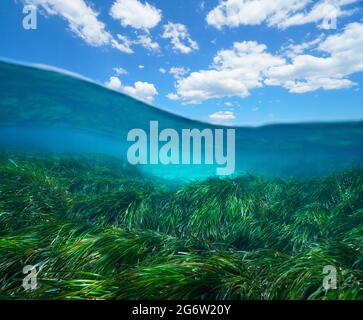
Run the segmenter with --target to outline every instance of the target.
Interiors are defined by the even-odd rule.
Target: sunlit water
[[[35,152],[100,153],[117,157],[121,160],[126,160],[127,149],[132,144],[125,140],[130,129],[141,128],[148,132],[150,121],[157,120],[161,129],[172,128],[179,132],[183,129],[191,129],[218,128],[214,126],[190,120],[162,111],[126,96],[87,81],[68,76],[60,73],[0,62],[0,150],[9,150]],[[325,175],[353,167],[361,166],[363,162],[363,122],[354,123],[330,123],[275,125],[256,128],[236,128],[236,175],[247,173],[283,177],[305,177]],[[215,175],[215,167],[208,165],[144,165],[139,169],[166,179],[195,180]]]

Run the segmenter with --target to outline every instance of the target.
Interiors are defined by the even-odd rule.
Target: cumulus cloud
[[[284,82],[282,86],[287,89],[288,89],[290,93],[304,93],[317,90],[321,88],[326,90],[330,90],[348,88],[352,86],[353,82],[347,79],[328,78],[320,77],[310,77],[312,78],[307,78],[303,80],[289,80]]]
[[[119,91],[122,89],[122,85],[121,81],[118,77],[114,76],[112,76],[106,83],[105,81],[105,86],[109,88],[110,89],[114,90]]]
[[[233,111],[218,111],[214,113],[209,115],[209,118],[216,121],[217,122],[228,121],[236,119],[236,117]]]
[[[150,51],[159,51],[160,49],[160,47],[158,43],[152,40],[150,36],[146,35],[140,35],[136,38],[138,39],[134,42],[137,44],[139,44],[142,46],[146,49]]]
[[[296,25],[301,25],[309,23],[320,23],[320,28],[325,29],[330,29],[329,23],[333,23],[332,28],[336,28],[335,21],[337,18],[350,15],[355,11],[353,10],[346,10],[342,8],[346,6],[354,3],[360,0],[323,0],[315,3],[309,12],[305,10],[283,18],[283,19],[275,17],[275,21],[271,19],[272,24],[276,23],[280,28],[285,28]]]
[[[185,103],[191,103],[196,104],[208,99],[230,97],[238,97],[243,98],[249,95],[251,90],[265,86],[280,86],[292,93],[302,93],[314,91],[319,89],[332,90],[347,88],[355,84],[347,77],[354,73],[363,71],[363,23],[351,23],[339,34],[331,35],[326,38],[320,37],[318,41],[301,44],[294,54],[273,54],[269,53],[266,46],[253,41],[236,42],[231,49],[218,51],[209,69],[193,72],[189,75],[176,81],[176,92],[174,98],[180,99]],[[308,54],[304,52],[313,46],[319,55]]]
[[[154,100],[154,98],[158,93],[154,85],[150,83],[138,81],[134,83],[134,86],[125,86],[123,89],[124,92],[136,98],[144,101],[150,103]]]
[[[139,81],[135,82],[133,86],[124,86],[121,81],[118,77],[112,76],[109,80],[105,82],[105,86],[113,90],[121,92],[148,103],[151,103],[154,99],[154,98],[158,93],[154,85],[147,82],[143,82]]]
[[[171,100],[175,101],[179,100],[179,96],[177,94],[173,93],[168,93],[166,97]]]
[[[117,41],[114,39],[110,40],[113,47],[125,53],[133,53],[134,51],[132,48],[133,45],[139,45],[143,46],[147,50],[156,52],[160,50],[159,44],[158,43],[153,41],[150,36],[146,35],[138,35],[136,40],[132,40],[130,39],[126,36],[118,34],[117,37]]]
[[[106,31],[104,23],[98,20],[98,13],[83,0],[25,0],[26,3],[41,7],[49,15],[58,15],[64,18],[68,22],[68,26],[71,31],[92,46],[100,46],[109,44],[112,38],[111,34],[107,31]]]
[[[313,39],[313,40],[298,44],[292,43],[291,43],[282,49],[282,53],[288,57],[293,58],[297,56],[302,54],[308,50],[312,50],[317,48],[316,47],[324,40],[324,35],[322,34],[317,38]]]
[[[134,52],[132,48],[131,49],[132,43],[132,41],[126,36],[119,34],[118,33],[117,38],[119,40],[112,39],[111,42],[112,47],[113,47],[122,52],[130,54]]]
[[[253,41],[247,41],[243,42],[236,42],[231,50],[222,50],[218,52],[213,61],[211,70],[203,70],[196,72],[192,72],[188,77],[178,80],[176,84],[177,94],[182,100],[188,103],[199,103],[205,100],[216,98],[230,97],[234,96],[243,98],[249,95],[249,90],[263,86],[263,73],[267,68],[284,64],[285,60],[279,57],[274,56],[266,52],[266,46]]]
[[[42,8],[47,15],[57,15],[63,17],[68,23],[69,30],[89,44],[96,47],[101,46],[108,45],[122,52],[130,54],[134,52],[131,47],[132,43],[128,38],[122,35],[118,35],[115,39],[106,29],[105,24],[98,19],[98,13],[83,0],[24,0],[25,3],[35,5]]]
[[[178,23],[173,23],[169,22],[163,26],[164,31],[162,37],[166,39],[170,39],[172,45],[174,50],[186,54],[198,49],[198,45],[196,41],[192,40],[190,36],[187,28],[185,25]]]
[[[130,26],[137,29],[141,29],[148,30],[156,26],[161,21],[162,17],[162,12],[158,9],[146,2],[144,3],[140,1],[136,0],[116,0],[113,4],[110,10],[110,14],[115,20],[119,20],[123,27]]]
[[[169,73],[173,75],[176,79],[179,79],[186,75],[190,70],[188,68],[180,67],[172,67],[171,69],[170,67]]]
[[[308,23],[319,23],[323,28],[327,19],[348,15],[353,12],[348,9],[344,9],[345,6],[361,1],[359,0],[321,0],[312,5],[312,1],[307,0],[220,0],[219,4],[209,12],[206,19],[208,24],[220,29],[224,26],[233,27],[237,27],[241,25],[257,25],[263,23],[280,28],[286,28],[295,25],[300,25]]]
[[[302,93],[316,90],[321,88],[327,90],[340,89],[350,87],[355,84],[346,77],[354,73],[363,71],[363,52],[361,49],[363,46],[363,24],[357,23],[351,23],[346,27],[342,33],[334,35],[328,37],[320,43],[317,49],[328,56],[320,57],[307,54],[298,55],[292,59],[291,63],[287,63],[283,65],[270,68],[266,73],[266,85],[277,85],[282,86],[293,93]]]

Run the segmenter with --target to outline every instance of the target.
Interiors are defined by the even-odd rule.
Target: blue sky
[[[163,109],[194,119],[217,123],[255,126],[268,123],[314,121],[363,120],[363,0],[258,0],[84,0],[2,0],[0,4],[0,57],[31,63],[39,63],[72,71],[114,89],[133,96]],[[23,7],[29,5],[35,5],[37,14],[36,29],[25,29],[23,25]]]

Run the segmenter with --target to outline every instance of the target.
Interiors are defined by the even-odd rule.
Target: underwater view
[[[25,0],[0,3],[0,28],[5,43],[0,49],[0,300],[200,300],[204,301],[259,300],[363,300],[363,92],[359,89],[363,83],[363,29],[361,1],[279,1],[273,5],[264,0],[175,1],[175,6],[157,1],[132,0],[92,1]],[[338,19],[338,26],[330,24]]]

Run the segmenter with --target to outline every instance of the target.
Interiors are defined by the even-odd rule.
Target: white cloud
[[[198,49],[198,45],[196,41],[192,40],[189,34],[187,27],[183,24],[175,23],[168,22],[167,24],[163,26],[164,30],[162,37],[166,39],[170,39],[174,50],[179,51],[182,53],[187,54],[193,51]]]
[[[145,68],[144,65],[139,65],[138,68],[140,69],[144,69]]]
[[[270,68],[266,73],[266,85],[277,85],[282,86],[293,93],[302,93],[316,90],[321,88],[327,90],[341,89],[350,87],[355,84],[346,77],[354,73],[363,71],[363,52],[361,49],[363,46],[363,24],[357,23],[351,23],[346,27],[342,33],[334,35],[328,37],[320,43],[317,49],[328,56],[318,57],[312,55],[304,54],[298,55],[292,59],[291,63],[287,63],[283,65]]]
[[[48,15],[60,15],[67,21],[70,30],[89,44],[93,46],[102,46],[110,43],[112,38],[111,34],[107,31],[106,31],[104,23],[98,20],[98,13],[83,0],[25,0],[26,4],[31,4],[42,7]]]
[[[315,3],[315,4],[310,11],[305,11],[305,10],[279,20],[277,17],[277,23],[280,28],[286,28],[295,25],[301,25],[309,23],[320,23],[320,27],[324,29],[329,29],[328,20],[333,19],[332,24],[339,17],[350,15],[354,11],[350,10],[343,10],[342,7],[356,2],[359,0],[322,0]],[[337,28],[334,25],[333,28]]]
[[[163,68],[161,68],[159,69],[160,73],[165,74],[166,72],[167,71]]]
[[[236,117],[233,111],[216,111],[218,112],[209,115],[209,118],[218,122],[227,121],[233,120],[237,118]]]
[[[115,38],[107,31],[104,23],[98,20],[98,13],[83,0],[25,0],[26,3],[35,5],[40,7],[49,15],[58,15],[64,18],[68,22],[69,30],[84,40],[84,41],[93,46],[99,46],[108,45],[122,52],[130,54],[134,52],[131,47],[133,42],[125,36],[118,34],[116,38]]]
[[[142,29],[146,30],[150,29],[154,27],[161,21],[162,17],[162,12],[158,9],[146,2],[142,3],[141,1],[135,0],[116,0],[113,4],[110,10],[110,14],[115,20],[119,20],[123,27],[130,26],[137,29]]]
[[[134,52],[131,47],[132,45],[132,41],[128,39],[128,37],[127,37],[120,34],[117,35],[118,41],[117,41],[114,39],[111,40],[112,47],[113,47],[122,52],[130,54]]]
[[[213,60],[212,69],[208,70],[202,70],[198,72],[192,72],[188,77],[178,80],[176,84],[177,93],[180,99],[188,103],[199,103],[205,100],[216,98],[230,97],[234,96],[243,98],[249,95],[249,90],[263,86],[263,73],[267,68],[284,64],[285,60],[279,57],[274,56],[266,52],[266,46],[252,41],[246,41],[244,42],[236,42],[231,50],[222,50],[217,53]]]
[[[243,98],[249,95],[251,90],[265,86],[281,86],[293,93],[304,93],[320,89],[333,90],[347,88],[355,85],[347,76],[357,72],[363,72],[363,23],[351,23],[339,34],[332,35],[324,39],[320,36],[318,41],[314,41],[306,44],[301,44],[294,54],[288,54],[274,55],[268,52],[266,46],[253,41],[235,42],[232,49],[219,51],[213,60],[212,64],[208,70],[200,70],[176,81],[176,97],[186,103],[196,104],[208,99],[230,97],[238,97]],[[313,42],[316,51],[320,53],[319,55],[306,54],[304,51],[311,48]]]
[[[134,86],[127,86],[122,89],[125,93],[130,95],[136,98],[144,101],[150,103],[152,102],[154,98],[158,93],[154,85],[150,83],[146,82],[136,81],[138,82],[135,82]]]
[[[306,0],[220,0],[219,4],[212,10],[208,14],[206,19],[207,23],[219,29],[224,26],[233,27],[237,27],[241,25],[257,25],[265,22],[270,26],[275,26],[279,28],[286,28],[295,25],[300,25],[308,23],[319,23],[323,26],[327,19],[334,18],[351,14],[351,10],[344,10],[343,7],[361,1],[359,0],[319,0],[312,5],[312,1]]]
[[[119,78],[114,76],[112,76],[106,83],[105,81],[105,86],[109,88],[110,89],[116,90],[118,91],[122,89],[122,84]]]
[[[307,78],[301,81],[297,80],[289,80],[283,83],[283,87],[289,90],[290,93],[304,93],[313,91],[317,90],[321,88],[327,90],[331,90],[347,88],[351,87],[354,84],[350,80],[346,79],[322,78],[324,77],[314,77],[310,78]]]
[[[175,101],[179,100],[179,96],[177,94],[173,93],[168,93],[166,97],[171,100]]]
[[[159,44],[151,39],[151,37],[147,35],[139,35],[134,43],[142,45],[144,48],[150,51],[159,51],[160,49]]]
[[[160,48],[158,43],[153,41],[152,40],[150,36],[146,35],[139,35],[136,40],[131,40],[126,36],[118,34],[117,37],[118,40],[112,39],[111,42],[112,46],[117,49],[121,51],[129,54],[134,52],[132,48],[133,45],[137,45],[137,44],[142,46],[148,50],[153,51],[159,51]]]
[[[186,75],[190,71],[189,68],[179,67],[172,67],[171,69],[170,67],[169,73],[173,75],[176,79],[180,79],[181,77]]]
[[[129,73],[123,68],[121,67],[116,67],[114,69],[113,67],[113,71],[117,74],[115,75],[125,75]]]
[[[126,94],[143,101],[148,103],[152,102],[154,98],[158,93],[154,85],[147,82],[143,82],[139,81],[135,82],[133,86],[124,86],[121,81],[118,77],[112,76],[106,83],[105,81],[105,86],[109,88]]]
[[[316,48],[324,39],[324,35],[320,35],[319,37],[310,41],[304,43],[298,44],[290,43],[287,47],[283,48],[282,53],[288,57],[293,58],[304,53],[307,50],[311,50],[316,49]]]

